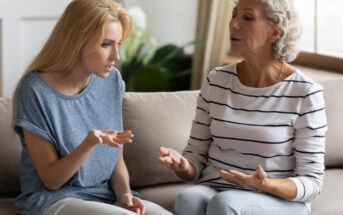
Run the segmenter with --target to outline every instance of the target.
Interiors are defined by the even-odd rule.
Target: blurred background
[[[134,29],[128,41],[121,49],[121,60],[116,67],[120,70],[127,85],[127,91],[169,91],[199,89],[208,72],[215,67],[234,62],[240,59],[229,55],[229,35],[228,26],[233,6],[231,0],[118,0],[134,17]],[[10,97],[17,82],[28,65],[43,45],[62,12],[71,0],[0,0],[0,96]],[[341,77],[343,73],[343,30],[341,26],[343,22],[343,14],[339,12],[343,7],[343,0],[296,0],[295,4],[300,13],[303,24],[303,36],[301,42],[302,52],[293,64],[300,68],[315,80]]]

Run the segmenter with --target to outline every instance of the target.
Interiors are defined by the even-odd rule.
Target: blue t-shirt
[[[87,200],[98,201],[111,203],[117,199],[110,186],[110,178],[120,153],[121,148],[113,148],[105,144],[97,144],[93,150],[77,172],[66,183],[62,188],[56,191],[52,191],[47,189],[42,182],[36,170],[28,152],[22,130],[23,128],[47,140],[55,147],[60,158],[63,158],[73,151],[85,139],[90,129],[109,129],[122,131],[122,101],[125,90],[125,86],[120,74],[117,70],[113,69],[107,78],[100,78],[93,74],[88,85],[80,94],[73,96],[66,96],[56,91],[47,84],[36,71],[30,73],[21,81],[15,102],[15,114],[14,129],[20,137],[23,149],[22,151],[20,177],[21,185],[21,193],[16,199],[15,205],[19,213],[26,214],[36,214],[62,198],[71,197]]]

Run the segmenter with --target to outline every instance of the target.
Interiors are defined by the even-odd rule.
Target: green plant
[[[130,62],[123,62],[121,69],[124,81],[126,81],[128,91],[143,91],[147,92],[158,91],[167,91],[190,90],[190,82],[192,62],[192,57],[184,53],[184,48],[190,45],[196,44],[199,42],[195,41],[186,44],[180,47],[170,44],[161,47],[157,49],[149,60],[144,62],[144,58],[141,52],[143,50],[144,44],[141,45],[136,54]]]
[[[139,8],[135,7],[130,9],[129,12],[133,18],[133,29],[124,45],[120,51],[121,59],[121,71],[123,79],[126,83],[126,91],[143,91],[147,92],[158,91],[169,91],[186,90],[190,89],[190,82],[192,62],[192,57],[184,53],[184,49],[191,45],[199,44],[199,41],[192,41],[180,47],[172,44],[165,45],[156,49],[156,42],[152,35],[146,30],[145,23],[145,16],[143,11]]]

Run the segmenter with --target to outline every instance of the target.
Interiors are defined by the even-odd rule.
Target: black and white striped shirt
[[[192,125],[191,136],[182,154],[195,165],[198,171],[197,182],[222,190],[233,189],[250,189],[227,183],[219,178],[219,169],[232,169],[248,174],[254,174],[257,165],[261,165],[269,178],[290,178],[295,182],[298,192],[294,201],[309,202],[320,193],[324,172],[325,134],[327,128],[322,87],[313,81],[298,70],[277,84],[263,88],[253,88],[242,85],[237,76],[237,63],[218,68],[211,72],[202,87],[197,103],[196,115]]]

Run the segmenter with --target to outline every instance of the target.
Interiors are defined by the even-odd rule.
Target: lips
[[[240,41],[242,40],[236,37],[231,37],[231,41]]]
[[[112,66],[105,66],[105,68],[107,71],[111,71],[112,70]]]

